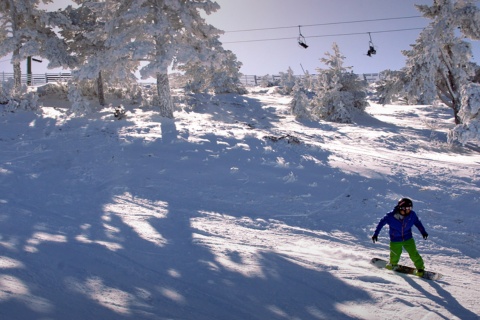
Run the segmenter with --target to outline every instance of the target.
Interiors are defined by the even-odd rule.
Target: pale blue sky
[[[221,38],[225,48],[234,52],[243,64],[241,72],[250,75],[276,74],[286,71],[290,66],[296,74],[301,74],[303,69],[315,74],[315,69],[323,66],[319,60],[327,51],[331,52],[333,41],[338,44],[341,52],[346,57],[345,64],[352,67],[355,73],[373,73],[387,69],[398,70],[405,65],[405,57],[401,54],[401,50],[407,50],[415,41],[421,30],[387,32],[392,30],[424,28],[430,21],[424,18],[388,19],[405,17],[420,16],[413,4],[432,4],[433,0],[220,0],[216,0],[222,8],[206,18],[209,23],[226,32]],[[0,59],[0,71],[12,72],[11,64],[6,56]],[[296,44],[300,26],[309,48],[305,49]],[[46,62],[33,64],[33,73],[53,72],[46,69]],[[370,39],[369,31],[378,54],[371,57],[366,56]],[[480,46],[477,40],[474,44],[474,60],[479,64]],[[57,9],[69,0],[54,0],[54,4],[49,5],[51,9]],[[274,28],[274,29],[240,32],[231,31]],[[379,20],[370,22],[342,23],[365,20]],[[263,39],[284,39],[282,40],[261,40]]]
[[[260,0],[244,0],[240,1],[224,0],[217,0],[222,9],[207,18],[211,24],[225,31],[285,27],[294,26],[290,28],[245,32],[227,32],[221,38],[226,49],[232,50],[243,64],[242,72],[246,74],[275,74],[291,67],[297,75],[303,72],[301,66],[311,73],[315,73],[315,69],[323,66],[319,60],[327,51],[332,52],[332,45],[335,41],[346,58],[345,65],[353,67],[353,71],[357,73],[378,72],[387,69],[397,70],[405,65],[405,57],[401,54],[401,50],[408,50],[417,38],[421,30],[375,33],[379,31],[419,28],[427,26],[430,20],[422,18],[416,18],[357,23],[339,23],[355,21],[417,16],[421,15],[413,4],[432,4],[433,0]],[[323,26],[302,27],[302,31],[310,48],[304,49],[297,45],[298,25],[314,25],[317,24],[328,24]],[[366,56],[370,39],[368,33],[369,31],[378,54],[371,57]],[[228,43],[239,41],[259,39],[277,39],[280,38],[295,38],[282,40]],[[360,33],[355,35],[329,36],[334,35]],[[476,41],[475,48],[480,47]]]

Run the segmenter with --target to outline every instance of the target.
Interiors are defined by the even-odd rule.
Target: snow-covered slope
[[[155,111],[126,105],[128,118],[116,121],[110,108],[84,118],[71,118],[60,107],[68,102],[45,96],[43,113],[1,111],[0,118],[0,319],[240,319],[479,319],[480,282],[478,209],[480,201],[480,150],[447,146],[445,129],[453,124],[449,111],[425,106],[374,105],[367,109],[369,115],[357,117],[355,125],[296,121],[288,112],[289,97],[276,95],[273,90],[254,90],[248,95],[198,96],[194,99],[177,98],[184,108],[175,114],[175,121],[159,118]],[[414,231],[420,253],[428,268],[446,275],[442,280],[435,282],[379,270],[369,264],[370,257],[388,257],[387,227],[383,230],[376,245],[369,240],[377,222],[403,195],[413,198],[415,208],[431,237],[425,241]],[[401,262],[411,265],[405,252]]]

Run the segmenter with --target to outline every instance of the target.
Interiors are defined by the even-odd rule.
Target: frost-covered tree
[[[359,111],[364,111],[368,104],[367,99],[367,83],[350,71],[351,67],[344,67],[344,57],[341,53],[337,43],[332,44],[333,53],[327,52],[326,57],[319,60],[328,67],[324,69],[317,68],[318,78],[315,87],[315,93],[313,113],[325,120],[330,121],[347,123],[351,123],[355,113]]]
[[[245,94],[247,91],[243,85],[240,80],[241,75],[240,70],[242,63],[238,61],[236,56],[233,52],[229,50],[225,50],[222,54],[218,55],[223,57],[219,63],[215,64],[211,64],[213,70],[211,78],[211,86],[216,94],[227,93],[232,93]]]
[[[292,93],[293,88],[296,84],[296,78],[292,69],[289,67],[286,73],[284,72],[280,72],[280,85],[277,91],[281,94],[288,95]]]
[[[265,74],[267,75],[260,76],[260,77],[256,79],[256,81],[259,80],[259,82],[258,82],[260,86],[265,88],[269,87],[278,86],[279,84],[279,83],[278,79],[275,79],[275,77],[269,74]]]
[[[75,79],[76,84],[83,84],[74,88],[82,91],[86,90],[85,85],[95,87],[100,105],[105,105],[104,87],[105,83],[112,85],[119,84],[123,87],[131,87],[136,81],[135,72],[139,65],[139,61],[134,61],[128,48],[131,42],[131,37],[124,33],[134,22],[124,17],[130,9],[130,1],[105,1],[83,0],[74,0],[78,6],[74,7],[70,6],[59,12],[51,12],[52,19],[60,29],[60,33],[67,42],[70,53],[78,58],[78,62],[72,73]]]
[[[80,78],[91,78],[98,75],[116,79],[123,77],[126,81],[134,71],[139,71],[143,79],[155,78],[157,82],[157,95],[152,100],[159,107],[161,116],[173,118],[173,105],[170,91],[168,69],[176,69],[183,64],[199,62],[207,65],[218,64],[224,51],[218,38],[222,32],[205,22],[201,15],[202,12],[209,14],[219,9],[219,5],[211,0],[128,0],[114,1],[74,0],[84,11],[70,11],[69,18],[74,22],[70,26],[80,27],[64,37],[70,40],[70,49],[77,52],[83,63],[77,73]]]
[[[458,114],[461,124],[456,125],[454,129],[449,132],[448,139],[450,143],[457,141],[464,145],[469,142],[480,142],[480,84],[476,83],[470,83],[462,87],[461,93],[462,99],[461,104],[461,108]]]
[[[308,96],[305,86],[302,79],[298,78],[295,85],[293,86],[291,94],[292,95],[292,99],[289,105],[292,114],[298,119],[311,119],[312,116],[311,111],[311,101]]]
[[[75,59],[68,55],[65,42],[55,33],[48,15],[45,10],[39,9],[39,4],[53,2],[50,0],[2,0],[0,3],[0,23],[1,27],[0,36],[0,58],[8,54],[12,54],[12,60],[15,86],[19,88],[21,84],[21,73],[20,62],[31,56],[39,56],[49,60],[48,68],[65,67],[70,67],[74,63]]]
[[[130,25],[125,31],[125,35],[129,35],[133,40],[127,48],[132,52],[133,59],[145,60],[146,64],[139,70],[143,79],[152,77],[156,79],[157,85],[157,101],[161,116],[173,118],[173,104],[171,96],[168,75],[168,68],[176,69],[183,64],[196,61],[208,64],[219,62],[215,55],[222,52],[219,36],[221,31],[208,24],[201,15],[201,11],[210,14],[219,9],[219,4],[210,0],[141,0],[132,2],[131,9],[128,13],[128,17],[137,22]]]
[[[25,84],[18,87],[15,86],[14,79],[9,79],[0,86],[0,104],[3,104],[5,110],[14,111],[18,109],[27,110],[36,110],[38,107],[38,95],[34,92],[29,91]]]
[[[401,71],[384,70],[381,74],[382,74],[382,78],[375,82],[375,93],[377,97],[380,104],[388,104],[398,100],[406,98],[405,87],[406,85],[405,72]]]
[[[460,91],[463,85],[467,84],[470,78],[474,76],[474,71],[470,62],[472,56],[470,44],[462,39],[459,32],[468,38],[476,40],[480,39],[480,12],[474,0],[435,0],[432,6],[420,5],[416,6],[423,16],[432,20],[428,27],[423,30],[411,50],[403,51],[408,60],[405,69],[408,87],[406,89],[410,103],[430,103],[437,97],[453,111],[456,125],[461,123],[459,112],[461,108],[461,95]]]
[[[239,71],[242,65],[242,63],[238,61],[236,55],[232,52],[228,50],[217,54],[221,58],[219,63],[212,63],[208,65],[198,61],[188,63],[179,67],[179,70],[184,71],[185,75],[188,81],[184,88],[188,91],[196,93],[205,92],[211,90],[218,94],[221,93],[235,93],[242,94],[246,93],[246,89],[242,84],[240,80],[241,75]]]

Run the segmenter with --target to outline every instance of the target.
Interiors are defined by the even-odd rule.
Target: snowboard
[[[437,280],[441,279],[444,275],[434,272],[425,270],[424,274],[421,278],[427,279],[430,280]],[[402,265],[398,265],[399,268],[394,271],[405,274],[415,275],[415,268]],[[386,268],[386,266],[388,262],[385,260],[378,258],[372,258],[371,261],[372,264],[379,268]]]

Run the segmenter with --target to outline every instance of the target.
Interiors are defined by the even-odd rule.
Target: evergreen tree
[[[185,72],[185,76],[188,80],[188,81],[184,88],[186,91],[190,91],[196,93],[205,92],[212,90],[216,93],[237,93],[242,94],[246,93],[245,87],[241,84],[240,77],[241,75],[239,71],[241,67],[242,63],[238,61],[235,54],[229,50],[225,50],[217,55],[221,58],[219,63],[207,65],[198,61],[188,63],[179,67],[179,69]]]
[[[15,87],[20,88],[21,84],[21,71],[20,62],[31,56],[39,56],[49,60],[48,68],[65,67],[71,67],[75,59],[68,55],[65,42],[57,36],[50,24],[50,20],[45,10],[38,9],[41,2],[46,3],[51,2],[48,0],[2,0],[0,3],[0,23],[1,27],[0,36],[0,58],[11,53],[13,66]]]
[[[211,86],[216,94],[227,93],[232,93],[243,94],[247,93],[247,91],[240,81],[241,74],[239,70],[243,64],[239,61],[238,61],[236,56],[233,52],[229,50],[225,50],[222,55],[223,57],[218,65],[212,64],[212,68],[213,70],[211,78]]]
[[[406,84],[405,73],[401,71],[384,70],[381,74],[382,74],[382,78],[375,83],[375,92],[379,103],[383,105],[391,103],[398,100],[406,98],[407,95],[405,91]]]
[[[208,0],[199,0],[195,1],[185,0],[144,0],[132,3],[132,9],[129,14],[135,23],[127,30],[135,39],[129,46],[134,58],[143,59],[148,63],[139,70],[142,78],[154,77],[157,81],[157,102],[160,109],[160,115],[166,117],[173,118],[173,106],[168,77],[168,68],[176,69],[183,64],[197,61],[208,65],[218,63],[217,54],[222,52],[218,38],[221,31],[206,23],[199,13],[202,11],[209,14],[219,9],[218,3]],[[133,5],[139,5],[134,10]]]
[[[473,0],[435,0],[432,6],[422,5],[416,6],[423,16],[432,20],[428,27],[423,30],[411,50],[403,52],[407,59],[407,63],[405,68],[409,103],[419,103],[423,104],[432,103],[436,96],[444,103],[453,110],[456,125],[461,124],[459,113],[461,106],[461,89],[475,73],[470,62],[472,54],[470,44],[457,35],[457,29],[466,36],[476,40],[480,39],[480,15],[479,10]]]
[[[66,19],[58,19],[58,25],[61,29],[60,33],[68,42],[70,52],[79,58],[79,62],[73,72],[73,76],[79,84],[84,83],[92,86],[95,79],[96,91],[100,105],[105,105],[104,84],[119,84],[123,86],[132,86],[136,81],[135,73],[141,62],[133,60],[130,51],[126,49],[130,44],[131,39],[125,32],[132,21],[124,17],[129,10],[129,2],[112,1],[74,0],[79,6],[75,8],[70,6],[57,15],[63,14]],[[77,90],[82,90],[82,86],[78,86]]]
[[[456,125],[454,129],[449,132],[448,139],[450,143],[457,141],[464,145],[469,142],[480,142],[480,84],[476,83],[469,83],[463,87],[461,92],[462,100],[462,106],[458,114],[461,124]]]
[[[311,101],[308,97],[304,84],[302,79],[298,78],[295,85],[293,86],[291,94],[292,94],[292,99],[289,105],[292,114],[298,119],[312,119],[311,108]]]
[[[74,0],[81,7],[77,9],[68,9],[63,16],[69,17],[64,22],[63,36],[69,40],[71,52],[79,56],[81,62],[75,73],[79,79],[92,79],[101,77],[105,79],[133,79],[134,72],[139,70],[143,79],[155,78],[157,82],[157,94],[153,100],[160,110],[161,116],[173,118],[173,106],[170,90],[168,71],[187,63],[195,63],[220,66],[224,51],[218,38],[221,31],[206,23],[199,13],[211,14],[219,8],[218,4],[210,0],[133,0],[109,1]],[[57,14],[57,21],[61,20]],[[141,67],[140,62],[144,63]]]
[[[351,123],[355,112],[364,111],[368,103],[366,99],[366,95],[367,83],[348,70],[352,67],[343,67],[345,57],[340,52],[338,45],[335,43],[332,45],[333,53],[326,52],[326,57],[319,59],[329,68],[325,69],[317,68],[318,76],[317,82],[315,85],[315,93],[313,113],[325,120],[337,122]]]
[[[280,72],[280,86],[277,91],[281,94],[288,95],[292,93],[293,88],[296,84],[296,78],[292,69],[289,67],[286,73],[282,72]]]

